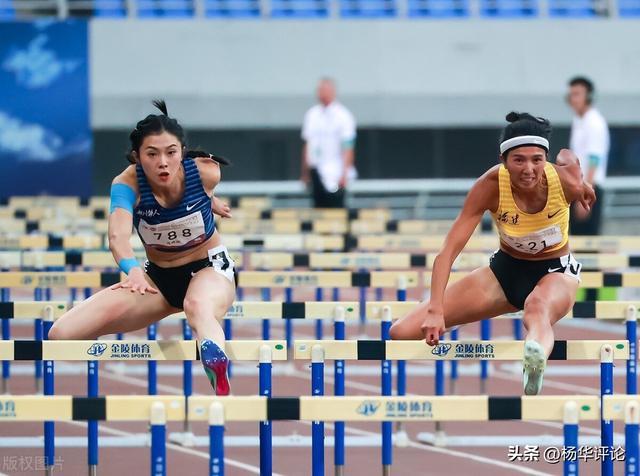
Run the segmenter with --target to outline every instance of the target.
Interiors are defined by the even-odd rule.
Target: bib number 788
[[[168,231],[170,232],[166,232],[166,238],[169,240],[174,240],[178,238],[178,232],[174,231]],[[181,236],[187,238],[185,237],[190,237],[192,236],[191,229],[187,228],[181,230]],[[155,232],[153,233],[157,240],[161,240],[164,234],[163,232]]]

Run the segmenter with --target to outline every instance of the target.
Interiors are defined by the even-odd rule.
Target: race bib
[[[202,214],[198,211],[187,216],[161,224],[148,224],[145,220],[141,219],[138,226],[138,231],[144,242],[148,245],[154,247],[160,247],[177,248],[202,242],[206,238],[204,220],[203,222]]]
[[[562,233],[560,227],[556,225],[549,227],[522,237],[514,237],[502,232],[500,234],[502,241],[504,242],[512,248],[520,252],[530,254],[537,254],[541,252],[545,249],[556,245],[562,242]]]

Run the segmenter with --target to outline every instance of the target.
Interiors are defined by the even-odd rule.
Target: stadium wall
[[[578,73],[592,77],[598,86],[598,105],[612,125],[613,145],[610,173],[640,173],[638,127],[640,123],[640,44],[635,40],[640,22],[627,20],[582,20],[338,21],[238,21],[192,20],[131,21],[95,20],[91,25],[92,122],[96,140],[95,189],[98,194],[109,186],[105,176],[122,167],[127,134],[136,121],[152,111],[149,101],[155,97],[166,97],[171,111],[190,131],[191,142],[229,156],[236,166],[226,172],[226,179],[292,179],[298,176],[300,121],[312,101],[317,78],[328,74],[338,80],[341,100],[355,113],[360,127],[357,145],[357,158],[362,177],[473,176],[496,160],[496,138],[507,110],[526,110],[549,117],[556,126],[555,149],[565,146],[571,114],[563,99],[567,79]]]

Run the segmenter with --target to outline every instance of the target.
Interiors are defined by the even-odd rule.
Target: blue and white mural
[[[0,23],[0,196],[49,194],[91,196],[91,168],[92,138],[89,111],[88,42],[87,23],[83,21],[63,22],[41,21]]]

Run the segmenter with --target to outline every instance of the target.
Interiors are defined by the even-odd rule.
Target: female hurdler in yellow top
[[[554,344],[553,325],[572,308],[579,283],[581,266],[570,253],[568,235],[570,204],[577,200],[588,210],[595,200],[593,188],[583,181],[578,159],[570,150],[561,150],[554,165],[548,161],[550,125],[548,120],[521,113],[510,113],[500,141],[500,164],[493,167],[478,179],[467,195],[463,208],[448,234],[433,266],[430,300],[422,303],[391,327],[392,339],[425,339],[427,344],[436,345],[447,328],[519,310],[524,310],[523,320],[527,333],[524,356],[524,392],[529,395],[540,393],[545,364]],[[490,211],[496,223],[500,238],[500,248],[492,255],[488,266],[477,269],[455,283],[447,284],[453,263],[480,222],[485,211]]]

